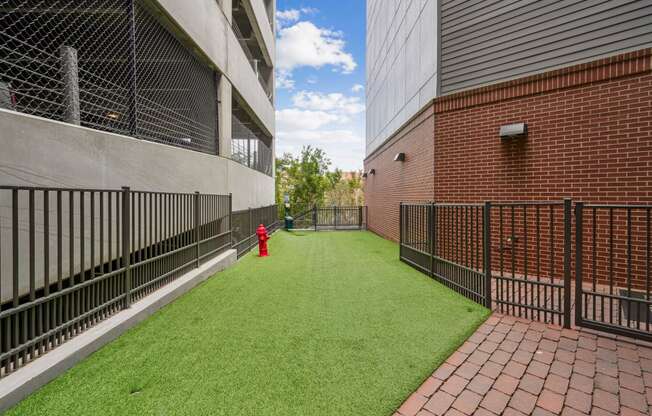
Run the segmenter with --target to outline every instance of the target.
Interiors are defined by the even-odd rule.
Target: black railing
[[[0,186],[0,377],[8,374],[177,278],[215,256],[231,248],[231,196],[217,195],[133,191],[128,188],[110,190]]]
[[[652,341],[652,253],[652,205],[608,205],[575,203],[575,234],[572,233],[572,200],[566,199],[562,201],[467,204],[409,203],[400,206],[400,259],[479,303],[510,315],[568,326],[577,325]]]
[[[257,240],[256,229],[261,224],[265,225],[270,234],[278,229],[281,224],[278,218],[278,211],[276,205],[271,205],[254,209],[250,209],[233,212],[232,216],[233,224],[233,246],[237,251],[239,258],[256,246]]]
[[[328,230],[328,229],[337,230],[361,230],[366,228],[367,222],[367,206],[332,206],[330,207],[314,207],[299,214],[294,217],[294,228],[299,229]]]

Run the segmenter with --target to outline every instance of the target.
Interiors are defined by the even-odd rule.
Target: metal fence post
[[[570,329],[571,323],[571,270],[570,272],[571,264],[571,226],[572,202],[570,198],[565,198],[564,202],[564,278],[564,322],[563,326]]]
[[[68,46],[62,46],[60,49],[60,55],[62,63],[63,84],[64,114],[63,121],[76,125],[80,125],[80,107],[79,88],[78,63],[77,50]]]
[[[337,229],[337,207],[335,206],[333,206],[333,210],[334,224],[334,229]]]
[[[200,266],[200,193],[196,190],[194,197],[194,203],[195,231],[196,253],[196,267],[199,268]]]
[[[492,270],[491,247],[491,202],[486,201],[484,205],[483,226],[484,230],[483,237],[484,264],[485,282],[485,307],[492,309]]]
[[[125,307],[128,308],[131,306],[131,267],[130,228],[131,219],[130,210],[130,187],[122,187],[122,267],[124,268],[125,278]]]
[[[232,207],[232,193],[229,193],[229,212],[228,223],[230,236],[230,240],[231,244],[230,247],[233,248],[233,236],[232,215],[233,212]]]
[[[575,323],[576,326],[581,324],[582,320],[582,305],[583,301],[582,296],[583,266],[583,216],[584,202],[577,202],[575,208],[576,235],[575,240],[576,251],[575,256]]]
[[[403,208],[403,202],[400,202],[399,205],[399,258],[403,258],[402,257],[403,235],[403,224],[404,220],[403,215],[404,217]]]
[[[363,207],[361,206],[359,207],[358,208],[358,229],[360,230],[362,229],[363,215]]]
[[[428,229],[427,233],[429,242],[430,264],[430,273],[431,277],[434,277],[434,243],[436,235],[434,226],[435,210],[435,205],[432,201],[428,207]]]
[[[313,207],[313,215],[314,231],[317,231],[317,226],[318,214],[317,207],[316,203]]]

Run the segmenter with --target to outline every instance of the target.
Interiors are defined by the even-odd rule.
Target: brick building
[[[491,201],[559,200],[566,197],[587,202],[652,203],[652,4],[648,1],[615,1],[566,0],[551,2],[484,0],[462,2],[451,0],[402,1],[368,0],[367,53],[367,132],[365,196],[369,211],[369,229],[387,238],[397,240],[400,201],[474,202]],[[516,137],[500,138],[501,127],[524,122],[528,133]]]

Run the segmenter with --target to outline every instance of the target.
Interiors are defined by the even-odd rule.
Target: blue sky
[[[365,0],[314,0],[310,1],[288,0],[277,0],[277,40],[276,105],[277,155],[288,152],[296,155],[305,144],[323,148],[332,162],[332,167],[347,170],[361,170],[364,155],[365,95],[364,87],[365,73]]]

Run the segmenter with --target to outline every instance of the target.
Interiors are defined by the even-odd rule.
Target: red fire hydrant
[[[258,237],[259,253],[259,257],[264,257],[268,256],[267,242],[270,238],[266,229],[264,225],[260,224],[256,231]]]

